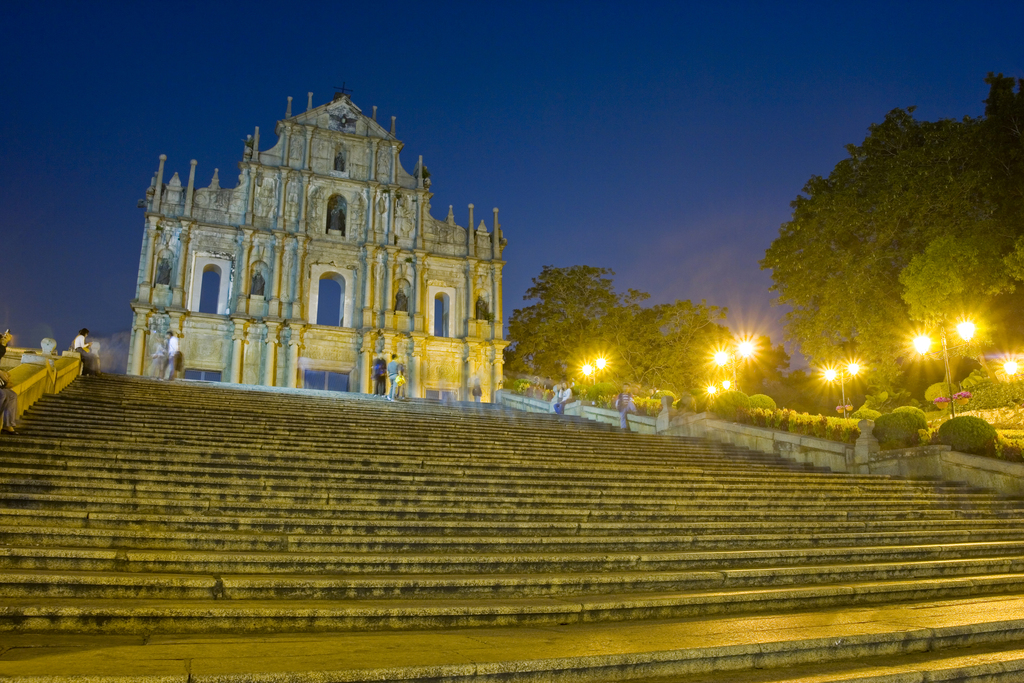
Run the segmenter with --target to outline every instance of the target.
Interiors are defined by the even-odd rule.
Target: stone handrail
[[[617,426],[621,423],[618,411],[583,404],[583,402],[577,400],[565,405],[565,415],[582,417],[595,421]],[[550,402],[513,393],[506,390],[499,390],[495,401],[506,406],[527,412],[552,413]],[[652,417],[633,415],[626,416],[632,432],[652,434],[657,433],[657,419]]]
[[[59,393],[81,374],[81,362],[76,353],[74,356],[47,358],[42,362],[22,363],[9,371],[10,379],[9,387],[18,397],[18,413],[19,417],[45,394]]]

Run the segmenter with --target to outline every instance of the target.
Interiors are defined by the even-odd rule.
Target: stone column
[[[142,374],[144,368],[146,345],[146,335],[148,327],[147,314],[140,311],[135,313],[135,318],[133,322],[131,353],[128,365],[128,374],[138,376]]]
[[[417,341],[413,339],[412,364],[409,381],[409,396],[421,398],[425,396],[425,386],[422,380],[423,367],[424,341]]]
[[[282,133],[283,137],[282,145],[283,155],[281,162],[281,167],[290,167],[290,155],[291,131],[290,126],[286,125]]]
[[[503,374],[503,355],[500,348],[494,346],[494,358],[492,366],[492,373],[489,402],[494,402],[496,397],[496,393],[502,380]]]
[[[493,266],[493,314],[494,322],[492,323],[493,339],[503,339],[503,305],[502,264],[498,263]]]
[[[301,341],[301,333],[300,328],[294,326],[290,326],[290,330],[288,356],[286,366],[286,371],[287,379],[286,386],[290,388],[296,388],[298,385],[298,369],[299,349]]]
[[[276,377],[276,349],[278,342],[278,331],[279,325],[275,322],[266,322],[266,336],[264,341],[263,372],[263,384],[266,386],[277,386]]]
[[[138,289],[137,299],[141,301],[149,302],[150,298],[150,292],[153,264],[153,257],[155,248],[157,231],[152,224],[146,227],[146,237],[143,251],[141,269],[141,278]]]
[[[252,242],[253,231],[248,229],[240,229],[241,237],[239,255],[239,265],[238,278],[236,282],[236,304],[235,311],[246,313],[247,309],[245,299],[248,293],[249,287],[249,270]]]
[[[296,266],[295,291],[293,296],[292,317],[298,317],[308,322],[307,317],[308,306],[305,300],[306,294],[305,277],[305,265],[307,257],[307,249],[309,238],[305,236],[296,237]],[[296,306],[298,309],[298,314],[296,314]]]
[[[273,250],[274,248],[273,267],[271,278],[271,294],[269,315],[275,317],[281,317],[281,288],[283,276],[282,271],[283,252],[285,245],[286,233],[277,230],[274,234]]]
[[[191,225],[184,225],[179,238],[179,251],[177,261],[176,284],[172,294],[172,305],[180,307],[184,305],[184,296],[187,280],[189,260],[188,258],[191,230]]]
[[[476,298],[474,288],[475,272],[473,259],[469,259],[465,264],[465,289],[466,295],[465,313],[464,334],[467,338],[471,335],[473,324],[475,317],[475,300]]]
[[[362,337],[360,349],[360,355],[358,384],[360,393],[372,393],[371,362],[371,357],[374,341],[374,336],[366,332]]]
[[[311,150],[314,132],[314,128],[307,126],[305,129],[306,133],[305,138],[305,148],[304,153],[305,157],[304,161],[303,168],[307,170],[311,170]]]
[[[467,233],[467,252],[469,257],[476,257],[476,240],[474,222],[474,204],[470,203],[468,206],[469,214]]]
[[[242,370],[244,333],[245,321],[241,319],[233,318],[232,347],[232,351],[230,363],[228,383],[240,383]]]
[[[252,165],[246,167],[245,172],[245,179],[247,183],[248,192],[246,205],[245,224],[250,225],[254,223],[254,203],[256,188],[256,174]]]
[[[858,424],[860,435],[854,445],[852,462],[847,452],[847,472],[867,475],[870,471],[870,463],[872,458],[880,452],[880,446],[878,440],[873,434],[874,422],[870,420],[860,420]]]

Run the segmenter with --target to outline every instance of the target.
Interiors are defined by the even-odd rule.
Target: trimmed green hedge
[[[874,410],[863,405],[862,407],[850,414],[850,418],[858,420],[866,419],[874,421],[883,414],[876,410]]]
[[[771,397],[764,394],[754,394],[749,397],[749,408],[752,409],[772,410],[773,411],[777,409],[777,404]]]
[[[742,392],[733,390],[724,392],[716,397],[713,406],[713,411],[721,418],[734,422],[737,418],[737,409],[750,410],[750,398]]]
[[[920,441],[919,430],[927,428],[927,421],[921,416],[906,412],[895,412],[884,414],[876,419],[873,434],[879,442],[882,449],[903,448],[917,445]]]
[[[971,416],[960,416],[951,419],[941,425],[938,431],[938,438],[941,443],[951,446],[955,450],[963,452],[981,455],[985,454],[992,449],[997,436],[995,428],[990,425],[984,420]]]

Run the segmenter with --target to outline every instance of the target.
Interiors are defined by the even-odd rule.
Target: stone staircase
[[[630,434],[589,421],[468,404],[391,403],[365,396],[263,391],[233,387],[106,376],[79,379],[59,395],[45,397],[24,416],[19,436],[0,439],[0,678],[22,670],[7,667],[2,644],[61,637],[169,637],[303,634],[326,651],[347,638],[392,638],[413,647],[419,632],[506,634],[527,642],[533,633],[597,634],[612,643],[632,629],[709,629],[700,654],[677,654],[691,668],[664,668],[666,647],[643,650],[585,671],[548,652],[552,664],[531,669],[513,656],[490,673],[533,672],[535,680],[618,680],[699,674],[697,662],[718,661],[720,668],[776,681],[753,670],[786,664],[866,667],[863,657],[889,652],[852,645],[864,637],[901,645],[894,653],[936,651],[932,663],[964,655],[947,647],[981,646],[1007,675],[984,680],[1024,680],[1024,615],[993,617],[1024,608],[1024,503],[952,483],[834,474],[802,467],[768,455],[694,439]],[[726,622],[741,634],[821,619],[823,624],[785,642],[803,657],[756,662],[733,644],[709,651]],[[825,643],[839,621],[909,608],[919,617],[944,606],[961,621],[930,617],[912,633],[899,619]],[[423,678],[413,666],[396,678]],[[320,680],[365,680],[350,673]],[[434,672],[432,680],[468,676]],[[490,674],[478,669],[467,678],[484,679]]]

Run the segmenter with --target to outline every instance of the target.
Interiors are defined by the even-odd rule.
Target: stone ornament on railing
[[[56,340],[51,338],[45,338],[41,340],[40,344],[42,355],[46,356],[50,356],[54,355],[55,350],[57,346]]]

